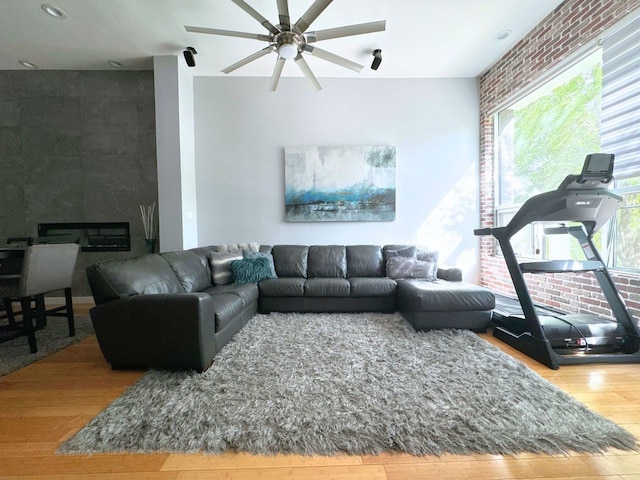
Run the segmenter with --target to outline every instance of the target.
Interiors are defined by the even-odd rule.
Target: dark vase
[[[146,246],[147,250],[147,253],[150,254],[154,253],[156,241],[156,239],[145,239]]]

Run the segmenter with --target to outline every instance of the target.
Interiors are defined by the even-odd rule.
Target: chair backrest
[[[51,244],[35,245],[28,247],[23,260],[20,286],[21,296],[31,296],[64,289],[71,288],[74,269],[79,251],[79,244]]]

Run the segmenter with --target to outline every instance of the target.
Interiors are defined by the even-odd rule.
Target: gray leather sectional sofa
[[[102,261],[87,268],[87,275],[96,305],[90,312],[97,338],[104,357],[115,368],[207,369],[218,351],[258,312],[400,312],[416,329],[459,328],[484,331],[489,324],[496,299],[489,290],[462,281],[461,270],[437,265],[437,254],[408,245],[316,245],[277,245],[260,247],[258,252],[250,252],[252,257],[269,258],[271,273],[258,281],[236,283],[229,270],[233,262],[250,256],[246,252],[223,252],[219,246],[202,247],[181,251],[147,255],[130,259]],[[235,268],[244,262],[235,262]]]

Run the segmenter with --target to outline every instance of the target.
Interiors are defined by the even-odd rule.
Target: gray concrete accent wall
[[[129,222],[132,236],[131,252],[81,252],[74,279],[73,296],[89,296],[90,292],[84,271],[86,266],[103,259],[129,257],[145,253],[144,235],[138,206],[158,201],[156,155],[154,89],[153,71],[0,71],[0,161],[3,179],[0,189],[0,245],[13,236],[37,236],[37,224],[44,222]]]

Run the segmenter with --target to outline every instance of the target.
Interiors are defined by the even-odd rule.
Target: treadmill
[[[505,297],[497,296],[497,306],[494,312],[494,336],[552,369],[557,369],[560,365],[594,363],[640,363],[640,329],[621,297],[609,272],[593,242],[593,236],[616,212],[622,206],[622,198],[607,189],[613,180],[614,154],[598,153],[587,155],[580,175],[568,175],[556,190],[536,195],[525,202],[506,226],[473,230],[476,236],[493,235],[498,241],[518,297],[519,306]],[[524,273],[563,273],[567,272],[593,272],[611,309],[614,320],[591,314],[567,314],[533,302],[524,278]],[[585,257],[585,261],[557,260],[518,263],[510,239],[523,228],[533,222],[551,224],[543,230],[548,235],[569,235],[577,240]]]

